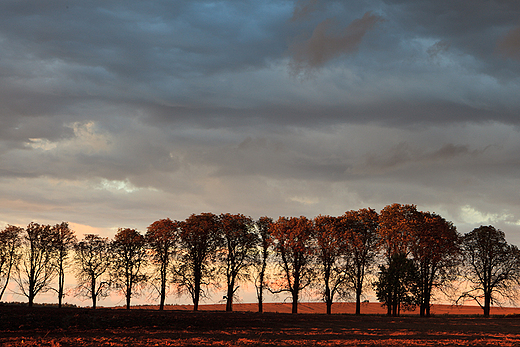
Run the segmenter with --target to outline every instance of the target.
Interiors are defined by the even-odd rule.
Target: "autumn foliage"
[[[198,311],[200,301],[215,291],[223,290],[227,311],[232,311],[242,285],[252,282],[256,290],[259,312],[263,312],[264,292],[286,295],[291,302],[293,314],[298,312],[298,304],[304,294],[319,295],[325,303],[327,313],[332,314],[334,301],[355,299],[355,314],[362,314],[362,299],[368,289],[373,289],[389,315],[397,316],[403,311],[418,308],[420,316],[431,316],[430,308],[438,293],[456,292],[456,284],[463,284],[457,301],[475,300],[482,308],[485,316],[489,315],[491,304],[515,299],[520,283],[520,252],[517,247],[507,243],[503,232],[491,226],[481,226],[461,237],[453,224],[437,214],[418,210],[415,205],[394,203],[385,207],[379,213],[370,208],[348,211],[339,216],[320,215],[311,220],[306,217],[280,217],[276,220],[265,216],[255,220],[242,214],[193,214],[183,221],[160,219],[150,224],[145,235],[132,228],[120,228],[112,241],[95,235],[86,235],[79,242],[66,222],[52,226],[30,223],[25,229],[9,225],[0,232],[0,298],[13,276],[21,293],[28,297],[30,307],[38,294],[50,290],[57,291],[59,306],[65,294],[64,281],[66,270],[73,269],[77,280],[76,294],[90,299],[94,309],[99,300],[118,290],[126,299],[126,307],[130,308],[131,298],[144,291],[158,294],[160,311],[164,309],[167,296],[172,293],[187,294],[191,297],[194,311]],[[59,287],[52,287],[55,279]]]

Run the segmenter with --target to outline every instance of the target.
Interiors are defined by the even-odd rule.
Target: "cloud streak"
[[[297,73],[303,70],[311,69],[323,66],[327,62],[339,56],[356,52],[364,36],[378,24],[383,21],[383,17],[367,12],[360,18],[355,20],[343,29],[338,29],[338,22],[333,18],[329,18],[317,25],[309,39],[302,42],[293,43],[289,48],[292,59],[291,66]]]

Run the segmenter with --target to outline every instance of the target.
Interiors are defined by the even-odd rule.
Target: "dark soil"
[[[449,345],[468,346],[520,346],[520,318],[512,316],[486,318],[462,316],[441,316],[426,318],[411,316],[395,318],[376,315],[342,315],[265,313],[208,311],[193,312],[169,310],[165,311],[139,310],[68,308],[12,306],[0,306],[0,346],[97,346],[101,345],[120,346],[253,346],[257,345],[278,346],[333,346],[406,346],[410,345],[423,346]]]

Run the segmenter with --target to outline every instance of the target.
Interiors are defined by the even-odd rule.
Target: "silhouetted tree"
[[[263,294],[266,287],[266,270],[270,252],[269,251],[272,245],[272,238],[270,233],[270,229],[273,219],[265,216],[259,218],[256,222],[256,226],[258,242],[257,241],[258,246],[254,266],[255,264],[256,274],[254,281],[258,302],[258,312],[263,313]]]
[[[233,298],[238,289],[237,282],[245,278],[249,275],[244,271],[254,262],[254,252],[257,240],[256,236],[253,232],[253,222],[250,217],[239,214],[234,215],[230,214],[221,214],[219,217],[220,234],[222,238],[222,249],[219,255],[220,261],[225,269],[227,290],[226,299],[226,311],[232,311]]]
[[[137,285],[146,281],[147,277],[143,272],[146,261],[146,242],[144,236],[140,234],[137,230],[128,228],[124,229],[119,229],[112,242],[113,262],[113,269],[112,278],[116,286],[120,288],[126,299],[126,309],[130,309],[131,298],[135,290]]]
[[[146,238],[149,246],[153,252],[152,255],[152,261],[156,266],[156,270],[159,276],[159,287],[160,303],[159,310],[163,310],[166,296],[166,290],[168,279],[168,275],[172,272],[171,265],[172,259],[177,243],[179,223],[177,221],[173,221],[168,218],[153,222],[147,229]]]
[[[62,308],[62,300],[64,296],[65,272],[67,265],[69,251],[71,251],[77,241],[76,237],[66,221],[55,225],[51,228],[52,236],[52,246],[54,247],[55,255],[54,259],[58,280],[58,289],[56,290],[58,295],[58,307]]]
[[[433,289],[442,287],[450,283],[454,278],[456,268],[460,260],[460,237],[452,223],[447,221],[438,215],[427,212],[421,212],[418,222],[412,233],[411,253],[418,269],[419,280],[418,284],[419,292],[420,316],[430,316],[430,305]]]
[[[418,297],[418,272],[412,259],[408,259],[406,255],[402,253],[394,253],[391,257],[388,265],[381,265],[378,279],[375,285],[377,298],[384,306],[391,307],[391,316],[400,316],[401,306],[406,310],[414,308],[417,303]]]
[[[53,246],[53,234],[50,225],[40,225],[37,223],[31,222],[25,230],[25,234],[23,238],[23,244],[21,260],[18,269],[18,274],[16,281],[23,295],[27,297],[29,302],[29,307],[33,307],[34,299],[38,293],[49,291],[49,284],[56,274],[56,268],[53,261],[55,254],[55,249]]]
[[[468,289],[463,292],[459,300],[469,298],[474,300],[483,310],[484,316],[488,317],[490,313],[490,307],[492,303],[498,302],[499,296],[513,300],[518,292],[518,286],[520,283],[520,251],[516,246],[510,245],[506,242],[504,233],[492,226],[481,226],[464,235],[462,241],[462,246],[464,254],[464,268],[462,272],[467,281]]]
[[[390,285],[400,285],[400,279],[395,279],[395,281],[387,281],[380,277],[385,275],[386,271],[390,274],[406,274],[405,269],[396,269],[397,266],[408,266],[408,261],[400,261],[401,257],[407,258],[410,253],[411,244],[413,239],[412,235],[414,230],[418,225],[419,213],[414,205],[403,205],[395,203],[387,206],[380,211],[379,218],[379,227],[378,231],[380,236],[382,248],[386,259],[386,266],[382,267],[380,273],[379,286],[386,283]],[[386,291],[385,302],[388,315],[397,315],[400,310],[400,304],[408,301],[401,297],[396,297],[393,295],[401,295],[399,291],[398,287]]]
[[[24,229],[20,227],[8,225],[0,232],[0,279],[1,283],[0,300],[1,300],[9,282],[12,270],[16,267],[19,256],[21,243],[21,237]]]
[[[299,293],[305,288],[311,284],[312,278],[312,241],[313,229],[312,222],[302,216],[298,218],[294,217],[289,218],[281,217],[271,225],[271,232],[278,257],[278,264],[281,268],[286,283],[280,289],[271,291],[274,293],[290,292],[292,299],[292,313],[297,313],[298,309]]]
[[[330,315],[335,293],[345,294],[347,291],[345,287],[348,282],[348,270],[350,266],[350,255],[347,251],[347,246],[349,239],[345,223],[343,218],[319,215],[314,220],[314,231],[313,238],[315,243],[315,247],[314,251],[317,264],[321,269],[320,276],[323,281],[323,298],[326,304],[326,313]]]
[[[112,252],[108,238],[102,238],[97,235],[91,234],[87,234],[82,241],[78,242],[74,247],[76,264],[76,276],[78,288],[81,293],[92,300],[92,308],[95,309],[99,298],[102,298],[108,295],[110,287],[110,280],[103,277],[107,275],[111,265],[112,256]]]
[[[372,273],[372,268],[374,267],[380,246],[380,237],[378,232],[379,222],[379,218],[378,213],[374,210],[369,208],[355,211],[347,211],[343,217],[349,232],[348,231],[349,242],[346,244],[347,248],[347,252],[350,256],[352,265],[347,270],[349,280],[354,290],[356,299],[356,315],[361,314],[361,297],[363,292],[365,279],[368,274]]]
[[[205,295],[201,286],[209,285],[214,273],[214,266],[216,255],[216,251],[220,245],[218,217],[211,213],[203,213],[198,215],[193,214],[180,224],[179,245],[180,249],[179,262],[174,272],[180,290],[186,290],[190,295],[192,299],[194,307],[194,311],[197,311],[200,297]]]

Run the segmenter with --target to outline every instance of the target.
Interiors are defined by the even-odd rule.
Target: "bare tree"
[[[152,251],[152,260],[156,267],[156,271],[159,276],[159,287],[160,303],[159,310],[163,310],[166,296],[166,289],[169,275],[172,269],[170,269],[171,262],[174,251],[177,244],[178,232],[178,227],[179,223],[168,218],[153,222],[147,229],[146,238],[148,244]]]
[[[464,291],[458,300],[473,299],[483,310],[484,316],[488,317],[490,313],[490,307],[492,303],[499,303],[500,297],[514,300],[520,284],[520,251],[516,246],[510,245],[506,242],[504,233],[492,226],[481,226],[462,236],[462,247],[464,255],[464,268],[462,272],[467,282],[469,289]]]
[[[271,218],[265,216],[259,218],[256,224],[258,242],[257,243],[258,247],[254,264],[254,266],[256,273],[254,280],[258,302],[258,310],[261,314],[263,311],[263,296],[266,286],[266,276],[267,264],[272,244],[272,238],[270,232],[270,227],[273,221]]]
[[[97,235],[91,234],[87,234],[82,241],[78,242],[74,247],[76,264],[76,276],[79,292],[92,300],[92,308],[95,309],[99,298],[107,297],[110,287],[110,280],[103,277],[107,275],[111,265],[111,256],[112,254],[108,238],[102,238]]]
[[[68,261],[69,253],[73,248],[77,241],[74,231],[71,230],[67,222],[62,222],[62,223],[54,225],[51,229],[55,254],[54,263],[55,261],[56,270],[58,278],[58,289],[56,290],[58,295],[58,307],[62,308],[62,300],[65,295],[64,293],[65,275],[65,270],[68,265]]]
[[[225,270],[227,291],[226,298],[226,311],[232,311],[233,299],[238,288],[237,281],[247,278],[248,274],[244,271],[254,262],[254,252],[257,240],[256,235],[252,232],[253,226],[253,222],[250,217],[247,217],[241,214],[234,215],[230,214],[221,214],[219,218],[220,234],[222,238],[222,248],[219,254],[219,259]]]
[[[16,267],[19,256],[21,243],[21,235],[24,229],[16,226],[9,225],[0,232],[0,278],[1,284],[0,301],[8,285],[13,268]]]
[[[130,309],[131,297],[135,294],[136,286],[146,281],[147,277],[143,272],[146,264],[146,242],[144,236],[140,234],[137,230],[128,228],[124,229],[119,229],[112,242],[113,262],[113,267],[112,278],[116,287],[120,289],[126,299],[126,309]]]
[[[278,257],[278,264],[282,270],[282,274],[286,283],[276,290],[272,290],[273,293],[290,292],[292,299],[292,313],[298,313],[298,308],[299,296],[302,290],[311,284],[313,271],[311,267],[312,257],[312,239],[313,229],[312,222],[302,216],[298,218],[294,217],[289,218],[281,217],[271,225],[271,232]]]
[[[29,307],[33,307],[34,299],[38,293],[49,290],[49,284],[56,274],[56,269],[53,260],[55,253],[53,245],[53,234],[50,225],[40,225],[37,223],[32,222],[26,227],[23,243],[22,255],[18,270],[18,275],[16,281],[23,295],[27,297],[29,301]]]
[[[184,221],[180,223],[180,249],[179,262],[175,270],[175,280],[179,285],[179,290],[184,290],[188,292],[192,299],[194,307],[194,311],[198,311],[199,299],[205,295],[202,287],[209,285],[214,275],[214,263],[216,256],[216,251],[220,245],[219,230],[219,225],[217,216],[211,213],[203,213],[198,215],[193,214]]]

